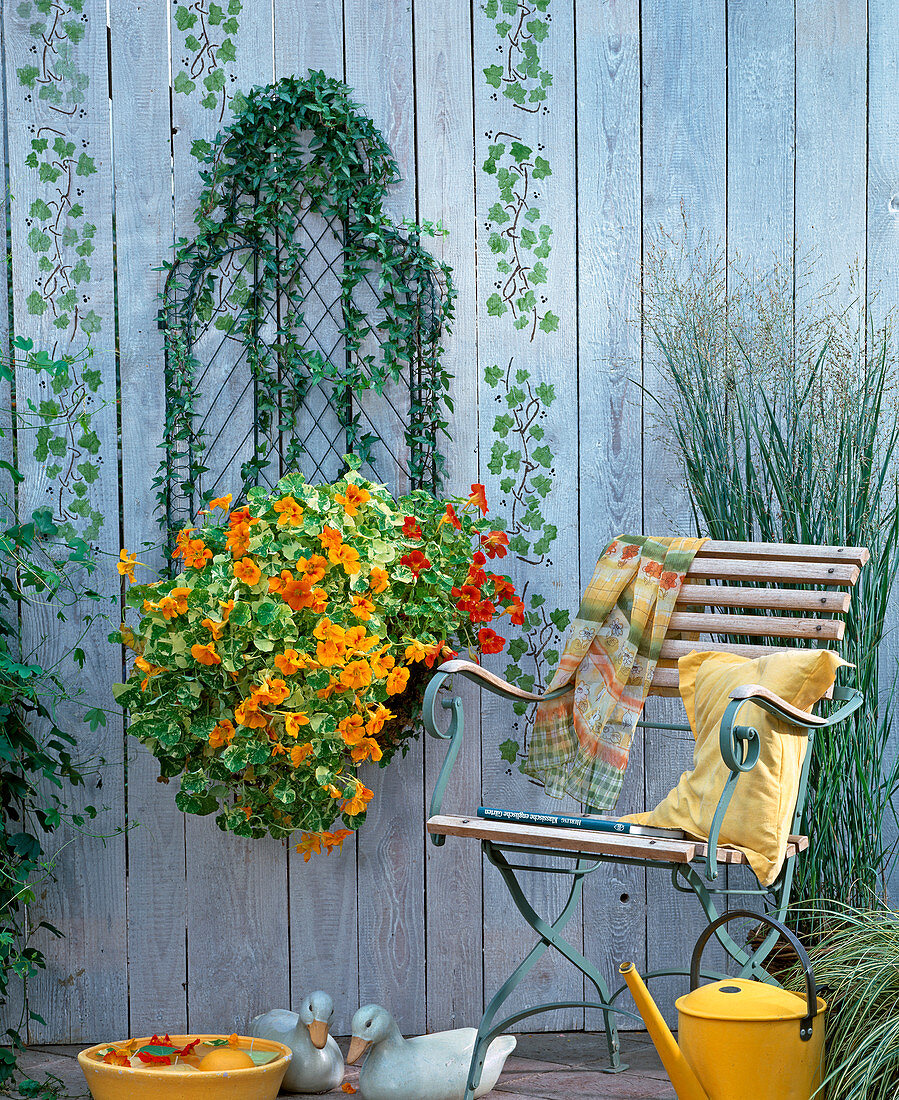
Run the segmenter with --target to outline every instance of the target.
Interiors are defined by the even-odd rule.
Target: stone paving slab
[[[677,1100],[655,1051],[645,1033],[623,1033],[622,1038],[622,1060],[630,1066],[626,1072],[614,1075],[603,1073],[600,1068],[605,1064],[605,1039],[602,1033],[550,1033],[520,1036],[517,1048],[507,1062],[497,1087],[488,1095],[495,1100],[652,1100]],[[81,1046],[43,1045],[30,1048],[21,1061],[23,1068],[36,1079],[53,1073],[62,1083],[61,1095],[74,1100],[90,1100],[84,1078],[76,1059]],[[354,1086],[358,1084],[358,1066],[347,1067],[347,1080]],[[316,1100],[301,1094],[282,1094],[282,1100]],[[345,1098],[347,1094],[339,1089],[325,1096]],[[343,1048],[347,1042],[339,1040]]]

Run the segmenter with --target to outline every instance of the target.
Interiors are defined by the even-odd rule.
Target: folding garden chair
[[[518,824],[442,813],[443,796],[463,739],[463,712],[460,698],[440,698],[440,705],[453,711],[448,730],[442,733],[437,724],[438,696],[447,678],[461,675],[494,694],[513,701],[537,702],[572,691],[573,684],[543,697],[522,690],[473,663],[455,659],[442,664],[429,683],[424,699],[423,722],[430,735],[450,742],[433,794],[427,828],[435,845],[443,845],[447,835],[475,839],[503,879],[519,912],[540,937],[488,1004],[478,1029],[465,1098],[473,1098],[490,1040],[527,1016],[566,1007],[594,1008],[603,1012],[611,1073],[627,1068],[621,1065],[614,1004],[623,987],[613,993],[595,966],[561,935],[579,903],[586,876],[607,862],[668,870],[674,889],[695,894],[710,925],[731,893],[760,896],[769,915],[782,920],[789,901],[796,856],[810,844],[800,833],[815,731],[840,723],[863,704],[859,691],[835,686],[828,694],[838,705],[826,719],[798,709],[757,684],[733,691],[720,726],[721,755],[729,774],[713,819],[708,842]],[[843,636],[851,589],[870,555],[865,548],[707,541],[697,554],[681,588],[668,631],[714,636],[712,641],[665,640],[649,694],[678,696],[678,658],[695,650],[718,650],[752,658],[795,646],[837,641]],[[742,851],[717,845],[721,824],[741,774],[751,769],[758,759],[759,735],[753,728],[738,725],[739,712],[750,701],[775,716],[808,741],[784,864],[773,885],[736,891],[718,884],[719,865],[748,863]],[[549,947],[566,957],[595,987],[598,1001],[566,1001],[538,1005],[496,1021],[503,1004]],[[555,920],[541,917],[526,898],[516,872],[569,874],[572,880],[568,900]],[[778,939],[774,930],[754,947],[741,947],[722,926],[714,934],[739,969],[739,975],[777,983],[763,965]],[[518,863],[523,856],[571,860],[568,867]],[[641,721],[640,727],[689,732],[690,727]],[[655,971],[646,977],[689,974],[688,966],[681,970]]]

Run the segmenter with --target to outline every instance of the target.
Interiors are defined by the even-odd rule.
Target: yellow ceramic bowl
[[[152,1069],[115,1066],[97,1060],[96,1053],[110,1047],[110,1043],[98,1044],[79,1053],[78,1058],[94,1100],[275,1100],[292,1055],[290,1048],[276,1041],[241,1037],[240,1047],[247,1050],[252,1042],[254,1050],[277,1051],[281,1056],[266,1064],[258,1067],[216,1072],[176,1073]],[[204,1040],[229,1038],[221,1035],[171,1036],[173,1042],[183,1046],[197,1038]],[[148,1037],[139,1040],[139,1044],[150,1043]]]

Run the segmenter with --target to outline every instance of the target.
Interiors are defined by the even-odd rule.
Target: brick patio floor
[[[508,1060],[497,1087],[489,1096],[495,1100],[636,1100],[675,1100],[675,1096],[654,1049],[644,1032],[622,1034],[623,1059],[630,1066],[626,1072],[616,1075],[604,1074],[600,1068],[604,1063],[604,1038],[601,1034],[563,1033],[522,1036],[514,1053]],[[84,1098],[89,1095],[75,1057],[80,1046],[40,1046],[31,1048],[23,1059],[23,1067],[35,1077],[53,1073],[64,1083],[66,1096]],[[355,1085],[358,1079],[358,1068],[348,1066],[348,1080]],[[340,1089],[329,1097],[347,1097]],[[297,1094],[290,1094],[290,1100],[304,1100]],[[341,1048],[345,1050],[347,1043],[340,1039]]]

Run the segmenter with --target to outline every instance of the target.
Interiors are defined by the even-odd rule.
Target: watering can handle
[[[812,1034],[813,1021],[818,1011],[817,987],[809,958],[802,944],[790,929],[780,922],[766,915],[746,910],[734,910],[723,915],[709,925],[702,933],[697,941],[692,954],[690,974],[690,991],[696,989],[699,983],[701,955],[708,940],[715,931],[730,920],[741,917],[765,922],[787,939],[797,955],[804,973],[806,984],[808,1015],[800,1021],[800,1037],[802,1041],[810,1041]]]

